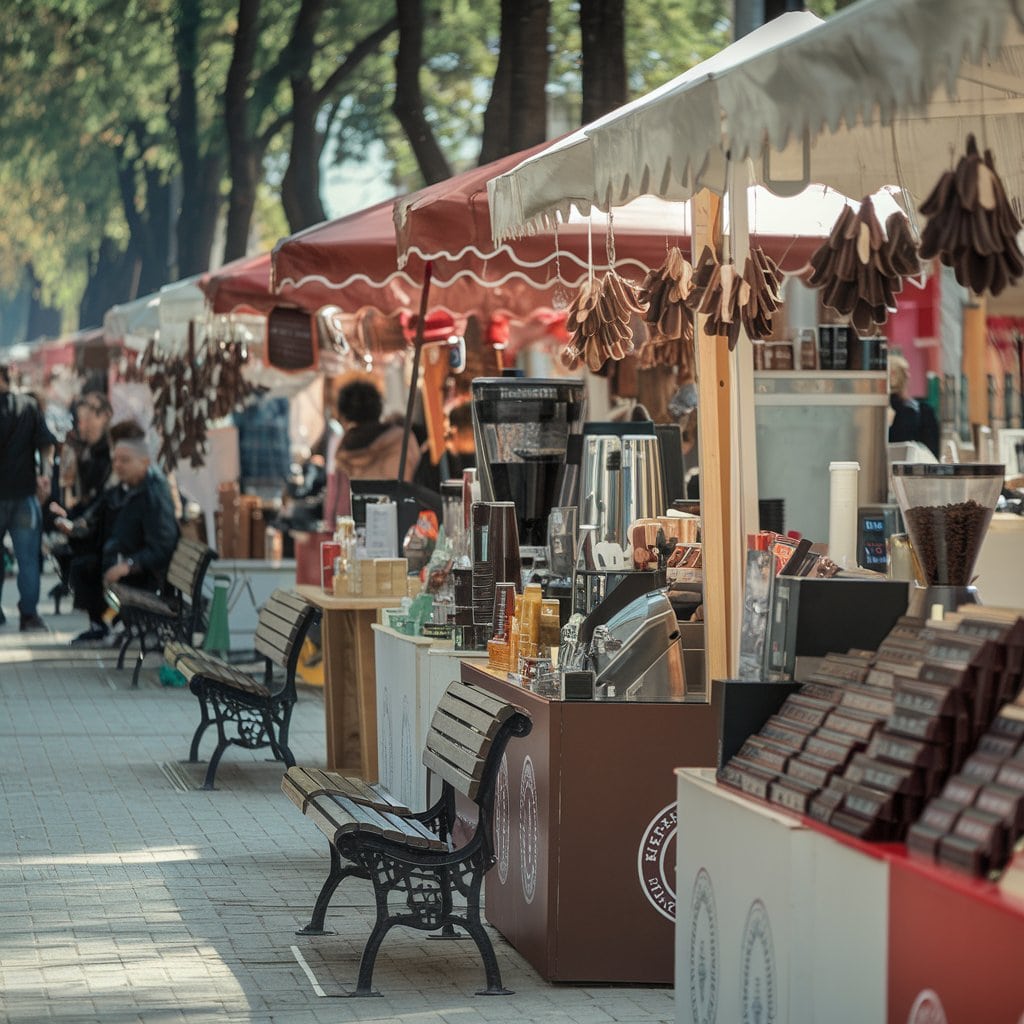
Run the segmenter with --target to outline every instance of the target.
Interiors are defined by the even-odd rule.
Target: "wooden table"
[[[322,645],[324,660],[324,692],[326,727],[327,766],[329,770],[358,772],[367,781],[378,781],[376,675],[373,624],[379,621],[381,609],[397,606],[400,600],[392,596],[376,598],[334,597],[316,586],[300,584],[294,589],[305,599],[323,610]]]

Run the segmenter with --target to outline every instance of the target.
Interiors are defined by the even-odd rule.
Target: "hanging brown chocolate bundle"
[[[753,247],[747,257],[739,290],[739,302],[741,323],[749,338],[762,338],[771,334],[773,314],[780,308],[782,300],[781,295],[782,272],[770,257],[759,247]]]
[[[987,292],[995,296],[1024,277],[1024,257],[1016,239],[1022,225],[1011,208],[1003,185],[995,170],[991,151],[986,150],[983,159],[979,154],[974,134],[967,137],[966,152],[953,171],[945,171],[919,211],[930,218],[921,236],[921,257],[927,259],[938,257],[942,263],[952,268],[959,283],[979,294]]]
[[[740,290],[742,279],[737,273],[734,263],[728,262],[719,265],[713,270],[697,312],[707,316],[705,327],[708,334],[727,337],[729,349],[733,350],[738,342],[741,325]]]
[[[644,313],[644,309],[639,303],[633,286],[611,271],[600,282],[592,278],[584,282],[569,308],[566,325],[571,337],[561,356],[563,364],[570,369],[576,369],[583,360],[592,372],[596,372],[609,360],[620,360],[633,352],[631,318]]]
[[[686,358],[686,346],[692,347],[693,331],[692,317],[684,302],[692,287],[693,269],[678,247],[671,247],[662,266],[649,272],[637,292],[639,302],[647,307],[644,317],[647,328],[647,339],[636,348],[638,366],[645,369],[661,365],[679,367]]]
[[[812,272],[807,284],[822,291],[822,303],[842,315],[850,316],[854,326],[860,334],[867,334],[886,322],[889,310],[895,308],[895,296],[902,291],[904,277],[918,273],[919,267],[914,245],[905,217],[897,212],[888,217],[886,233],[877,217],[870,197],[864,197],[857,213],[845,205],[826,242],[811,257]]]

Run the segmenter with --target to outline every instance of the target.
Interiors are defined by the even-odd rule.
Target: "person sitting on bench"
[[[109,631],[103,620],[106,606],[103,588],[123,579],[134,586],[153,591],[160,590],[178,538],[178,528],[169,486],[163,474],[151,464],[146,440],[140,429],[123,434],[115,429],[112,466],[119,483],[103,503],[116,513],[103,540],[98,559],[76,559],[72,566],[71,581],[77,604],[89,613],[90,628],[71,642],[76,643],[103,640]]]

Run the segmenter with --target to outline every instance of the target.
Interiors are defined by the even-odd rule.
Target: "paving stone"
[[[187,690],[159,686],[157,656],[147,658],[138,690],[130,688],[130,671],[117,672],[112,652],[71,650],[65,642],[85,627],[80,613],[45,618],[54,633],[24,637],[10,629],[13,608],[5,604],[9,626],[0,629],[0,1011],[0,1022],[75,1024],[384,1024],[524,1024],[535,1021],[569,1024],[669,1021],[674,1013],[671,990],[549,985],[491,928],[491,935],[511,997],[491,999],[474,996],[484,977],[473,943],[443,949],[417,933],[396,927],[382,947],[373,982],[385,995],[377,999],[348,999],[374,915],[369,883],[349,878],[334,897],[328,922],[339,934],[314,938],[294,935],[307,920],[328,868],[326,843],[279,792],[280,771],[259,752],[228,749],[213,793],[179,790],[164,775],[161,765],[185,758],[197,718],[197,702]],[[300,763],[324,764],[324,706],[319,691],[302,687],[290,737]],[[328,996],[318,997],[292,953],[297,946]],[[16,589],[8,583],[4,599],[16,601]]]

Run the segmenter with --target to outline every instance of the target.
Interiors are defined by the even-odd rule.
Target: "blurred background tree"
[[[282,235],[567,132],[663,82],[727,45],[740,18],[764,20],[794,6],[793,0],[498,0],[293,0],[7,0],[0,32],[0,184],[6,207],[0,226],[0,345],[100,323],[107,308],[247,253],[268,248]],[[360,168],[371,184],[362,190],[343,185]],[[812,9],[828,14],[844,0],[818,0]]]

